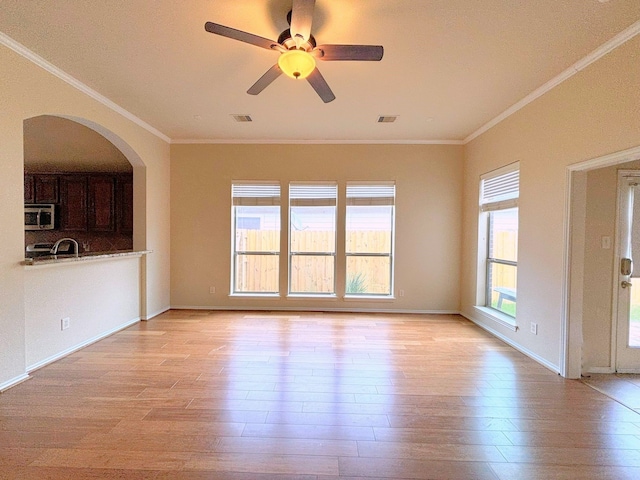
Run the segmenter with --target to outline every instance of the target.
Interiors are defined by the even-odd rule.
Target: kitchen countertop
[[[151,253],[151,250],[145,250],[141,251],[125,251],[103,252],[89,252],[81,253],[77,256],[72,254],[54,255],[48,255],[31,258],[27,258],[20,264],[30,267],[46,265],[64,264],[106,259],[123,257],[140,256]]]

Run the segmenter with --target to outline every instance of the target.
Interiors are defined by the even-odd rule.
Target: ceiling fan
[[[380,61],[383,56],[383,47],[371,45],[316,45],[316,41],[311,32],[315,0],[293,0],[292,8],[287,17],[290,28],[282,32],[276,42],[247,32],[211,22],[206,22],[205,30],[211,33],[237,40],[270,50],[280,51],[278,62],[265,73],[247,92],[252,95],[257,95],[283,73],[294,79],[306,78],[316,92],[325,103],[333,101],[336,97],[316,66],[316,59],[324,61]]]

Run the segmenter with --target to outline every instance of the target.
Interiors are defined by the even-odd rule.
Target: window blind
[[[337,203],[337,184],[300,184],[290,184],[289,189],[290,206],[335,206]]]
[[[487,211],[517,207],[519,194],[519,169],[516,168],[499,174],[482,178],[481,182],[480,203],[482,211]]]
[[[232,184],[232,200],[234,206],[249,206],[272,205],[280,205],[280,184]]]
[[[346,201],[347,205],[394,205],[395,199],[395,184],[352,184],[348,183],[346,189]]]

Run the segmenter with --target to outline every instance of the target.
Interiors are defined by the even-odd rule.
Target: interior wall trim
[[[464,145],[464,140],[413,140],[409,139],[401,140],[394,140],[390,139],[386,140],[333,140],[329,139],[319,140],[309,140],[283,139],[279,140],[259,139],[175,139],[170,142],[177,145],[182,144],[251,144],[278,145],[301,144],[322,145],[320,144],[355,145]]]
[[[353,313],[412,314],[431,314],[438,315],[442,314],[451,315],[458,315],[461,313],[456,310],[433,310],[411,309],[394,309],[350,308],[341,308],[285,307],[253,307],[244,305],[240,306],[194,306],[176,305],[171,307],[172,310],[200,310],[223,311],[287,311],[310,312],[330,312]]]
[[[640,33],[640,19],[555,77],[538,88],[472,133],[463,140],[395,140],[378,141],[366,140],[274,140],[228,139],[179,139],[173,140],[154,127],[65,72],[30,50],[4,33],[0,31],[0,44],[5,46],[97,101],[103,104],[168,143],[183,144],[227,144],[293,144],[297,143],[304,144],[426,144],[465,145],[549,91]]]
[[[71,354],[103,339],[139,322],[140,318],[138,317],[124,323],[107,331],[101,333],[91,338],[66,349],[31,365],[27,366],[27,373],[30,373],[49,364],[54,362]]]
[[[155,312],[150,313],[141,317],[141,320],[146,321],[152,320],[154,318],[170,310],[172,308],[169,306],[165,306]]]
[[[640,33],[640,19],[599,47],[541,86],[488,122],[464,139],[463,143],[465,145],[490,129],[543,95],[604,56],[625,43]]]
[[[283,139],[279,140],[261,139],[172,139],[154,127],[130,112],[46,60],[4,33],[0,31],[0,44],[5,46],[93,99],[101,103],[169,144],[396,144],[419,145],[464,145],[465,141],[452,139],[437,140],[417,140],[413,139],[397,140],[358,140],[354,139],[338,140],[305,140]]]
[[[559,366],[550,362],[532,351],[513,341],[496,330],[482,323],[471,316],[461,312],[460,315],[464,317],[476,325],[502,341],[535,361],[545,367],[557,374],[561,374]]]
[[[640,155],[640,145],[628,149],[616,152],[570,165],[566,168],[571,172],[576,171],[586,171],[604,167],[606,167],[621,163],[637,160]]]
[[[1,384],[0,385],[0,393],[4,392],[10,388],[15,386],[29,379],[31,377],[26,373],[21,375],[7,381]]]
[[[48,72],[95,100],[141,127],[169,144],[172,140],[157,129],[117,104],[80,81],[49,62],[10,37],[2,32],[0,32],[0,44],[5,46],[41,68]]]

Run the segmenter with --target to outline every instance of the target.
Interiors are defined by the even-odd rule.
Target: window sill
[[[278,299],[280,298],[280,294],[276,293],[232,293],[228,295],[230,296],[228,297],[242,297],[259,298]]]
[[[513,331],[517,331],[518,329],[515,318],[509,316],[501,313],[493,309],[486,307],[478,306],[473,307],[477,313],[484,319],[492,320],[505,327]]]
[[[397,299],[393,296],[389,295],[346,295],[343,297],[345,301],[392,301]]]
[[[324,299],[337,300],[337,296],[334,294],[320,294],[305,293],[301,294],[288,294],[287,299],[295,300],[296,299]]]

